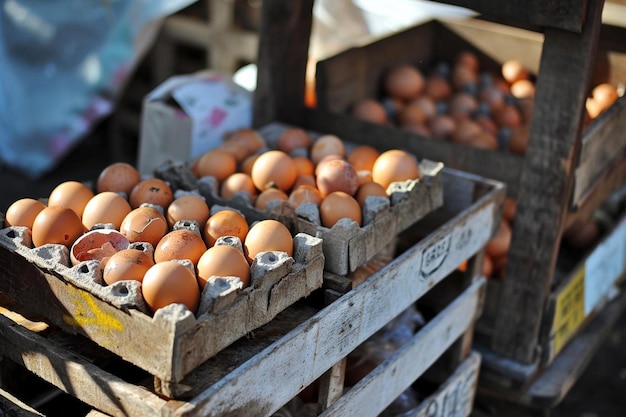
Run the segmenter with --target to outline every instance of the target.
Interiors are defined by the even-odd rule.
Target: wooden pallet
[[[112,415],[157,415],[172,416],[229,415],[270,416],[315,382],[319,381],[319,415],[328,416],[377,415],[401,393],[429,370],[450,348],[454,359],[437,387],[424,401],[419,415],[429,415],[435,410],[448,410],[444,416],[468,415],[472,403],[480,358],[471,352],[471,336],[473,325],[481,310],[486,281],[475,273],[480,269],[479,261],[463,275],[452,274],[463,260],[476,257],[493,234],[505,192],[502,184],[452,170],[444,170],[444,205],[418,235],[411,234],[414,242],[387,265],[371,276],[360,285],[325,307],[301,301],[286,309],[273,320],[214,356],[188,374],[176,387],[185,389],[177,399],[168,399],[158,394],[162,387],[154,387],[150,375],[143,372],[143,379],[130,382],[105,367],[106,361],[92,359],[99,347],[63,332],[34,332],[4,316],[0,317],[0,352],[42,378],[104,413]],[[442,304],[422,328],[384,362],[344,393],[342,363],[351,352],[411,305],[447,283],[456,289],[445,298],[436,297]],[[433,248],[448,248],[443,252],[439,250],[432,256]],[[146,341],[146,347],[155,342]],[[453,394],[458,402],[450,400]]]

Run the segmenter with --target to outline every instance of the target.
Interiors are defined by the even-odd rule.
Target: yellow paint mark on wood
[[[65,322],[75,327],[94,327],[108,331],[115,331],[119,332],[124,330],[123,323],[114,316],[101,310],[91,295],[83,291],[76,291],[70,293],[74,308],[73,316],[68,314],[64,316]]]

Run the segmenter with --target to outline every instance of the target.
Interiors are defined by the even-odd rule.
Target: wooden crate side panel
[[[504,1],[480,0],[444,0],[440,2],[471,9],[487,16],[534,26],[542,26],[566,30],[581,33],[585,19],[588,0],[532,0],[528,1],[522,0]]]
[[[331,367],[451,272],[464,260],[476,253],[484,245],[491,235],[495,207],[493,203],[494,195],[490,195],[457,216],[435,233],[390,263],[388,267],[330,305],[279,341],[262,352],[195,398],[196,408],[180,408],[180,415],[202,415],[210,412],[227,414],[246,411],[247,416],[263,415],[275,411],[296,395],[301,387],[305,387]],[[277,379],[285,381],[279,392],[274,385],[268,386],[267,381]],[[450,251],[445,257],[436,255],[440,247],[449,247]],[[431,274],[420,279],[419,271]],[[260,387],[253,392],[246,390],[250,386]],[[470,235],[474,237],[470,242],[462,239]],[[236,397],[240,399],[236,405],[230,400]]]
[[[560,243],[560,235],[573,188],[573,172],[578,161],[582,123],[581,116],[583,110],[599,34],[602,1],[591,0],[588,16],[582,35],[546,29],[540,75],[537,81],[537,91],[530,129],[530,138],[521,178],[516,218],[513,227],[513,236],[503,288],[492,346],[496,352],[530,364],[536,355],[537,341],[544,306],[547,299],[554,270],[557,251]],[[568,71],[569,77],[563,76]]]
[[[355,416],[378,415],[435,362],[472,324],[475,318],[484,287],[486,281],[482,280],[472,285],[439,314],[422,328],[417,334],[395,352],[384,362],[334,403],[322,416]]]
[[[50,341],[13,323],[7,318],[0,315],[0,350],[5,355],[34,373],[62,390],[103,411],[113,416],[142,415],[162,415],[162,411],[166,405],[166,401],[151,393],[145,389],[128,383],[102,370],[86,360],[59,347]],[[146,349],[153,344],[146,344]]]

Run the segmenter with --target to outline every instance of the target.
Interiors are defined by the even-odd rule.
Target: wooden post
[[[573,182],[573,174],[578,162],[584,108],[600,31],[603,0],[590,0],[582,33],[578,34],[555,29],[546,29],[531,125],[528,151],[524,162],[512,243],[499,308],[492,345],[495,352],[524,363],[532,363],[536,358],[536,349],[539,330],[555,267],[564,222],[568,209]]]
[[[254,110],[253,125],[258,127],[273,121],[289,121],[297,120],[296,114],[304,104],[306,73],[309,45],[312,23],[313,0],[264,0],[262,12],[261,34],[257,61],[258,65],[257,86],[254,97]]]

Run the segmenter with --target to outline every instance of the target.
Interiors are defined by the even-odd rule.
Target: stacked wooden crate
[[[505,181],[509,195],[517,198],[517,213],[514,221],[512,242],[504,279],[489,281],[485,312],[478,326],[476,344],[484,357],[481,375],[486,392],[493,396],[540,408],[552,407],[561,400],[598,344],[588,344],[582,351],[576,337],[588,341],[587,330],[592,329],[599,335],[614,322],[624,308],[623,296],[606,306],[619,292],[619,284],[626,271],[623,252],[624,230],[619,212],[607,225],[604,237],[594,248],[573,253],[583,262],[571,263],[572,254],[560,248],[565,231],[592,217],[624,182],[626,171],[626,141],[622,135],[625,105],[624,96],[583,131],[584,108],[596,66],[604,66],[605,81],[618,85],[624,83],[624,49],[617,39],[623,38],[623,28],[601,25],[603,1],[526,2],[522,4],[468,1],[444,1],[469,8],[484,14],[489,21],[432,22],[361,47],[357,47],[318,63],[318,109],[288,110],[287,117],[298,117],[323,128],[361,133],[364,142],[377,143],[384,137],[386,146],[404,146],[419,155],[443,161],[446,165]],[[347,114],[350,105],[365,97],[376,98],[381,91],[376,83],[387,68],[399,63],[421,63],[436,59],[454,59],[462,49],[475,51],[486,64],[514,58],[520,59],[536,70],[537,78],[528,149],[525,155],[479,149],[427,137],[405,130],[364,122]],[[525,31],[496,25],[492,21],[523,27]],[[572,372],[558,374],[550,369],[571,367]],[[593,326],[592,318],[601,315],[596,321],[604,326]],[[285,96],[294,96],[294,91],[282,91]],[[549,378],[552,390],[545,390]]]

